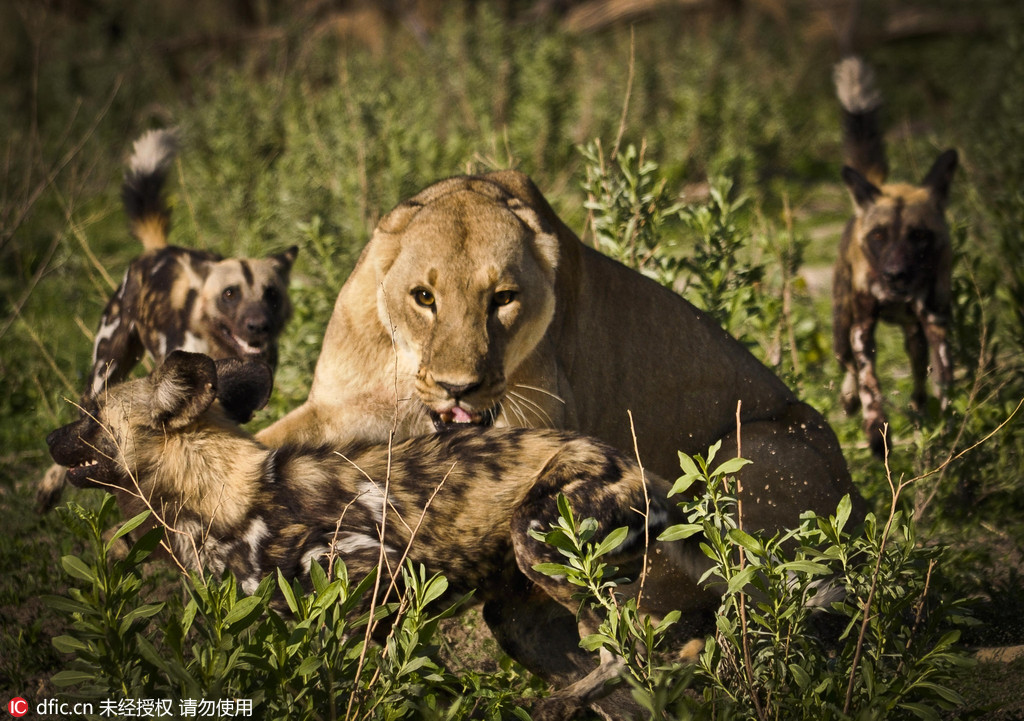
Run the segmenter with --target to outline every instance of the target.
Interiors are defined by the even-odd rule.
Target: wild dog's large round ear
[[[204,354],[176,350],[169,355],[163,364],[150,377],[152,388],[152,398],[151,413],[154,423],[173,429],[183,428],[196,420],[212,403],[216,396],[216,370],[213,360]]]
[[[841,174],[843,179],[858,209],[862,209],[872,204],[881,194],[881,190],[871,182],[857,170],[849,166],[843,166]]]
[[[298,245],[293,245],[286,250],[280,253],[271,256],[271,258],[279,264],[286,273],[290,271],[293,265],[299,251]]]
[[[243,361],[235,358],[229,358],[216,361],[217,387],[217,397],[228,416],[237,423],[247,423],[255,411],[265,406],[269,399],[273,385],[273,373],[268,364],[258,360]]]
[[[938,156],[922,183],[924,187],[928,188],[941,205],[945,206],[948,199],[950,185],[958,164],[958,152],[954,149],[948,149]]]

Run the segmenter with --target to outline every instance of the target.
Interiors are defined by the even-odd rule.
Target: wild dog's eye
[[[411,293],[415,302],[422,307],[431,308],[435,305],[435,298],[432,292],[424,288],[416,288]]]
[[[280,300],[281,295],[277,288],[273,286],[268,286],[264,292],[264,301],[269,304],[276,305]]]
[[[915,244],[925,244],[931,241],[933,233],[926,228],[911,228],[908,233],[908,237],[911,242]]]
[[[518,292],[514,290],[503,290],[495,293],[492,299],[492,307],[499,307],[508,305],[514,301],[518,297]]]
[[[880,244],[886,241],[887,234],[883,228],[874,228],[867,236],[868,241],[872,244]]]
[[[240,290],[238,286],[229,286],[222,291],[222,299],[229,302],[232,302],[237,300],[240,294]]]

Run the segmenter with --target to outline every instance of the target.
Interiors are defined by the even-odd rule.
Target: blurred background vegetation
[[[37,516],[33,509],[34,483],[48,463],[44,437],[71,417],[89,367],[92,336],[104,304],[138,247],[127,233],[118,188],[131,143],[145,128],[179,126],[185,142],[168,186],[175,244],[257,256],[298,244],[301,249],[291,288],[296,314],[284,335],[274,400],[255,422],[265,423],[303,400],[334,299],[377,219],[400,200],[445,175],[515,166],[531,175],[567,223],[588,242],[602,244],[590,171],[630,144],[665,197],[689,210],[664,220],[655,253],[674,269],[670,280],[683,290],[696,288],[724,250],[710,242],[709,222],[733,240],[731,267],[757,295],[732,305],[725,324],[834,423],[859,486],[881,507],[887,503],[885,468],[868,453],[856,420],[843,417],[837,396],[840,372],[830,353],[829,269],[850,204],[840,181],[840,133],[830,69],[844,52],[857,51],[875,67],[883,95],[893,178],[919,181],[941,148],[956,147],[961,156],[950,212],[956,249],[956,396],[948,412],[913,418],[900,339],[892,328],[881,331],[882,376],[897,444],[890,466],[897,478],[942,469],[917,485],[907,502],[923,525],[922,542],[948,545],[953,555],[940,581],[953,595],[974,597],[980,625],[964,638],[973,647],[1024,644],[1024,490],[1019,419],[969,453],[943,467],[945,460],[990,436],[1024,396],[1024,7],[1016,0],[889,2],[876,0],[507,0],[503,2],[257,0],[205,3],[170,0],[10,0],[0,5],[0,408],[0,688],[15,694],[41,693],[62,659],[49,643],[62,622],[34,598],[66,585],[56,561],[70,543],[55,515]],[[972,713],[1020,719],[1021,662],[987,665],[963,680]]]

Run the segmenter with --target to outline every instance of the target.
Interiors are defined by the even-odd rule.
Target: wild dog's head
[[[229,258],[212,263],[200,293],[198,307],[199,314],[197,330],[210,340],[212,353],[219,357],[258,358],[276,368],[277,358],[277,340],[292,312],[288,294],[290,272],[298,251],[295,245],[286,251],[260,259]]]
[[[235,435],[240,433],[237,424],[246,422],[269,399],[272,383],[272,372],[264,362],[228,359],[215,362],[203,354],[175,351],[150,376],[115,385],[89,400],[79,419],[50,433],[47,440],[53,461],[67,468],[67,477],[74,485],[129,489],[161,461],[168,450],[168,440],[174,435],[186,433],[198,426],[219,429]]]
[[[886,183],[878,186],[849,166],[843,167],[842,176],[852,196],[856,212],[853,241],[858,245],[869,266],[866,270],[870,292],[881,301],[896,301],[908,299],[931,287],[936,281],[943,264],[948,262],[950,240],[945,215],[951,181],[958,162],[956,150],[947,150],[939,156],[920,185]]]

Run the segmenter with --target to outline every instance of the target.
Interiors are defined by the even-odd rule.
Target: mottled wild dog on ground
[[[841,396],[847,413],[863,410],[863,426],[872,452],[881,458],[888,438],[883,435],[887,424],[882,395],[875,369],[875,328],[879,320],[901,325],[913,375],[912,405],[920,412],[926,407],[930,347],[934,392],[945,407],[953,373],[947,334],[951,318],[951,278],[952,250],[945,215],[951,181],[958,163],[957,151],[947,150],[939,155],[920,185],[886,182],[888,167],[880,121],[881,99],[870,68],[859,58],[848,57],[835,66],[834,79],[841,106],[845,165],[841,173],[853,200],[855,214],[843,233],[834,273],[833,296],[834,352],[846,370]]]
[[[167,548],[185,567],[233,571],[245,592],[252,592],[263,577],[279,568],[288,577],[307,578],[310,561],[336,553],[355,580],[379,567],[381,573],[396,573],[405,557],[447,577],[454,598],[475,590],[475,600],[486,605],[512,594],[542,593],[575,614],[579,607],[571,583],[535,572],[534,564],[562,561],[557,550],[531,537],[530,529],[546,530],[558,519],[557,496],[563,493],[578,516],[596,518],[600,535],[625,526],[630,533],[610,561],[635,579],[649,552],[671,559],[676,572],[695,580],[700,572],[700,552],[690,542],[656,543],[652,540],[681,514],[667,499],[668,483],[642,472],[636,462],[602,442],[565,431],[516,428],[465,428],[410,439],[392,446],[355,443],[349,447],[286,444],[271,450],[239,427],[270,394],[271,374],[265,365],[175,351],[152,375],[113,386],[94,396],[80,419],[51,433],[48,440],[54,461],[65,466],[74,485],[105,487],[116,491],[126,516],[148,507],[165,527]],[[602,693],[604,682],[618,672],[620,661],[608,657],[592,674],[535,707],[534,718],[563,718]],[[523,644],[544,643],[522,627],[519,638],[499,638],[514,658]],[[579,617],[580,633],[596,630],[596,619],[584,612]],[[644,608],[657,616],[670,608]]]
[[[147,352],[158,364],[176,348],[203,353],[215,358],[255,358],[276,367],[278,338],[292,312],[288,294],[289,275],[298,251],[297,247],[261,259],[225,258],[211,252],[168,245],[170,211],[162,195],[167,173],[179,143],[173,130],[148,131],[135,142],[121,191],[132,233],[145,249],[129,266],[123,280],[105,308],[95,338],[92,367],[84,399],[102,392],[104,387],[124,380]],[[63,469],[53,467],[46,474],[36,497],[42,510],[50,508],[59,497],[64,481]]]

